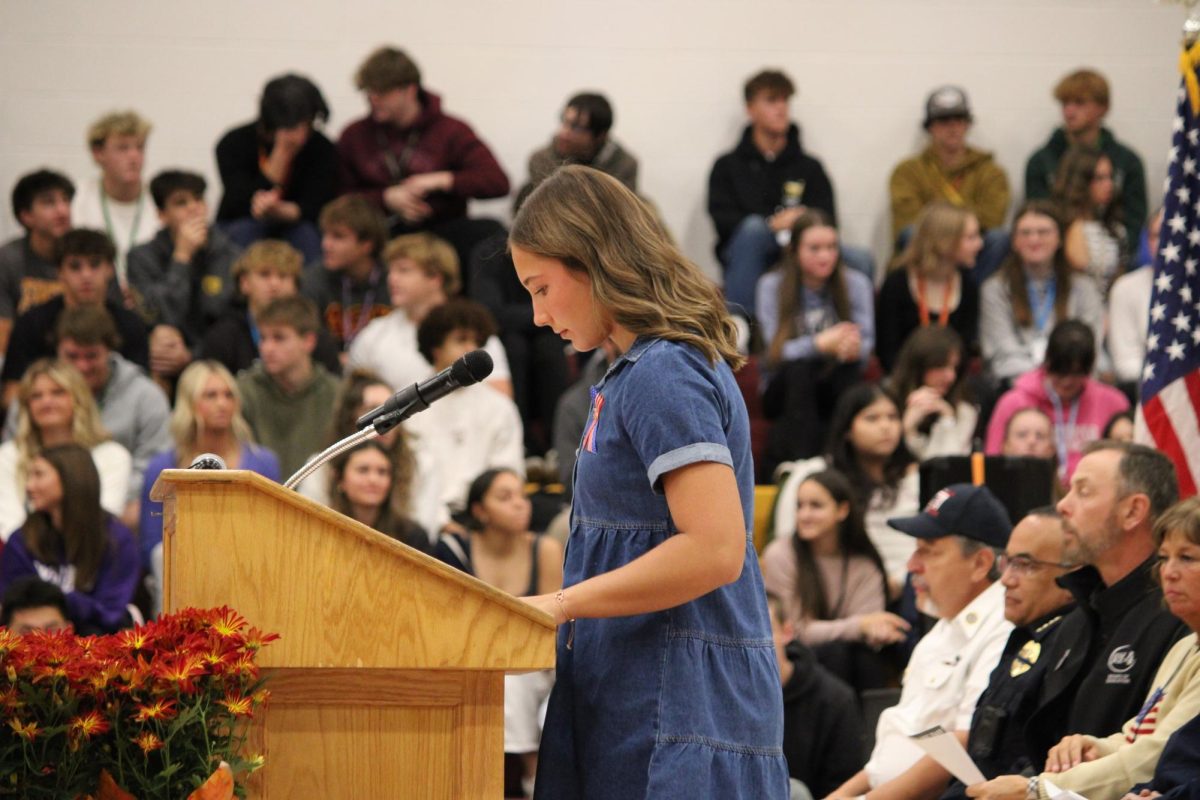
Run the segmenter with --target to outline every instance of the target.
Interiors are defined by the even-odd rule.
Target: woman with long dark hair
[[[902,421],[905,443],[918,461],[945,455],[964,455],[970,453],[978,420],[978,410],[969,400],[962,369],[964,354],[961,338],[951,328],[929,327],[914,331],[901,349],[897,364],[888,380],[888,385],[894,396],[903,402]]]
[[[818,209],[809,209],[793,225],[791,238],[781,265],[758,280],[756,309],[766,344],[765,363],[769,377],[763,399],[766,415],[774,421],[768,438],[766,473],[778,462],[817,455],[822,447],[821,434],[826,428],[837,398],[844,390],[860,380],[863,367],[874,347],[874,291],[870,280],[861,273],[847,268],[842,260],[838,235],[831,216]]]
[[[1104,294],[1115,279],[1123,270],[1129,255],[1128,237],[1121,221],[1122,217],[1114,179],[1114,166],[1110,158],[1098,149],[1081,146],[1071,146],[1060,160],[1052,197],[1059,207],[1065,221],[1064,254],[1073,269],[1090,275]]]
[[[907,575],[907,561],[915,546],[914,539],[887,526],[887,518],[917,513],[919,483],[915,462],[903,439],[900,404],[887,389],[877,385],[861,383],[843,394],[835,408],[825,455],[779,467],[788,473],[779,490],[774,513],[774,538],[785,538],[792,534],[796,511],[797,492],[801,482],[815,472],[830,468],[838,470],[848,479],[858,501],[863,505],[866,531],[885,564],[891,599],[898,596]]]
[[[886,610],[888,587],[883,562],[867,534],[861,506],[848,479],[837,470],[822,470],[804,478],[797,490],[794,534],[771,542],[762,554],[764,583],[768,591],[780,598],[785,619],[793,624],[797,639],[812,647],[819,659],[859,690],[883,685],[884,673],[881,662],[871,655],[871,650],[903,640],[910,624]]]
[[[0,553],[0,592],[20,576],[35,575],[60,587],[67,597],[69,615],[77,632],[83,634],[112,632],[131,623],[127,606],[132,600],[140,570],[140,561],[132,533],[100,504],[100,479],[90,452],[78,444],[65,444],[46,448],[33,458],[27,476],[27,493],[31,513]]]
[[[397,495],[393,489],[402,478],[398,473],[392,451],[376,438],[357,446],[333,460],[329,474],[330,488],[330,507],[388,536],[423,552],[430,552],[432,548],[429,536],[425,530],[398,508]]]

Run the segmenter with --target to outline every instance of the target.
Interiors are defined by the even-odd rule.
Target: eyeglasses
[[[1010,569],[1017,575],[1029,575],[1040,569],[1050,567],[1065,570],[1075,569],[1076,565],[1068,563],[1051,562],[1035,559],[1026,555],[1009,556],[1005,554],[1001,554],[998,559],[998,566],[1002,574]]]

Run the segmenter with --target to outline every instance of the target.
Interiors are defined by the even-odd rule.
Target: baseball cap
[[[943,86],[934,90],[927,99],[924,126],[928,127],[932,121],[950,118],[966,118],[969,122],[972,118],[967,97],[961,88],[953,86]]]
[[[915,516],[888,519],[888,526],[919,539],[932,539],[955,535],[974,540],[994,548],[1002,548],[1006,546],[1012,527],[1007,511],[991,491],[985,487],[964,483],[957,483],[942,489],[931,498],[921,513]]]

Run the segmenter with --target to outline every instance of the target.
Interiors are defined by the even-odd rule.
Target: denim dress
[[[788,771],[782,752],[782,694],[760,571],[751,536],[753,474],[747,414],[731,370],[722,361],[714,368],[694,346],[658,339],[638,339],[592,390],[593,402],[576,463],[570,538],[565,555],[564,587],[618,568],[654,548],[676,532],[662,490],[661,477],[668,472],[699,461],[727,464],[735,470],[747,533],[742,574],[737,581],[683,605],[655,613],[605,619],[583,619],[560,627],[557,644],[557,681],[551,696],[541,744],[535,793],[538,800],[612,800],[734,798],[788,798]]]

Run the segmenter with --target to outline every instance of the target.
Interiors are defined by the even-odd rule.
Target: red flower
[[[160,749],[164,746],[163,740],[153,733],[149,732],[143,732],[132,740],[143,752],[146,755],[155,750]]]
[[[151,720],[168,720],[176,715],[176,700],[168,698],[160,698],[149,704],[138,704],[137,710],[133,716],[134,721],[141,723]]]
[[[223,609],[223,613],[212,621],[212,629],[219,635],[224,638],[232,637],[238,634],[246,625],[246,620],[240,614],[230,609]]]
[[[230,713],[236,716],[250,717],[252,714],[252,708],[253,702],[252,698],[233,695],[226,695],[223,699],[216,701],[221,705],[228,709]]]
[[[108,721],[103,718],[98,711],[93,710],[74,718],[69,722],[69,729],[73,744],[77,745],[82,740],[90,739],[93,735],[107,732],[110,728]]]
[[[183,653],[178,658],[156,661],[151,667],[154,678],[175,684],[179,691],[190,694],[196,690],[195,679],[206,674],[202,658],[194,653]]]

